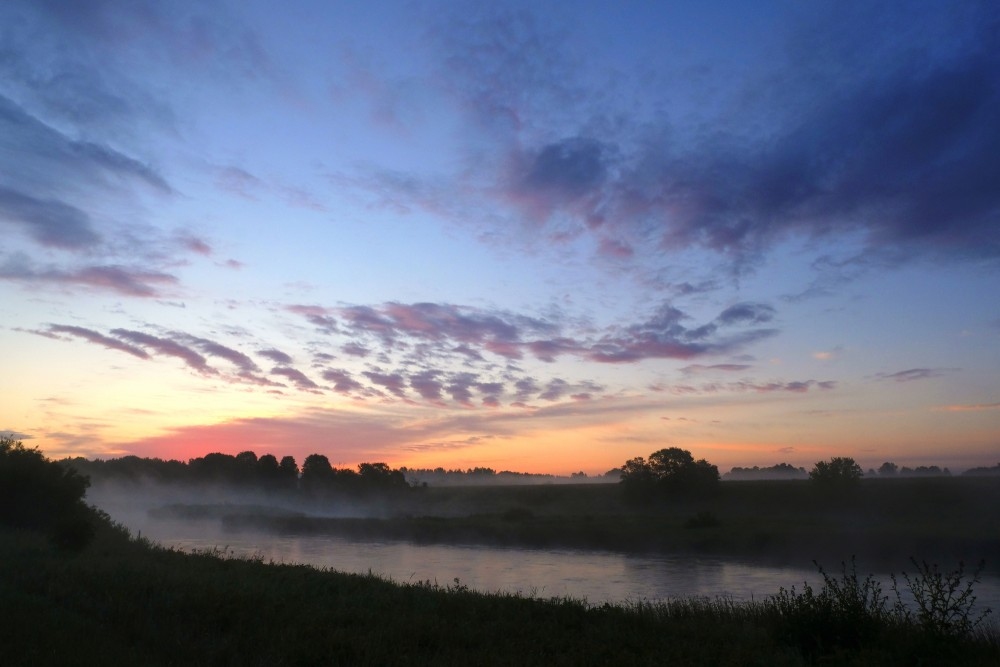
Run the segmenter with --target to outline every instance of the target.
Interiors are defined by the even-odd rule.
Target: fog
[[[219,485],[198,486],[146,483],[98,482],[91,488],[87,499],[135,534],[182,551],[209,551],[235,557],[253,556],[274,563],[297,563],[361,574],[372,572],[402,583],[426,581],[448,586],[456,579],[473,589],[488,592],[502,591],[542,597],[573,597],[593,603],[724,596],[739,600],[757,599],[805,582],[821,588],[823,579],[811,563],[777,565],[731,557],[661,553],[632,553],[611,549],[588,549],[489,545],[464,542],[425,542],[403,539],[355,539],[326,532],[298,532],[287,530],[256,530],[232,519],[239,516],[347,519],[387,519],[403,517],[422,501],[419,497],[408,502],[373,499],[316,503],[278,494],[255,493]],[[976,589],[980,607],[1000,608],[1000,581],[995,572],[983,576]],[[444,496],[424,505],[458,515],[445,491]],[[889,571],[875,570],[886,594],[890,593]],[[828,571],[837,576],[837,558],[828,559]],[[464,500],[478,500],[462,490]]]

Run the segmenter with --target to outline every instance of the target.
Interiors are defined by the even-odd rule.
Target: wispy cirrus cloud
[[[541,361],[552,362],[563,354],[601,363],[631,363],[647,359],[686,359],[727,353],[776,334],[778,329],[761,327],[732,331],[734,327],[755,326],[772,321],[776,313],[772,306],[758,303],[741,303],[726,308],[714,320],[699,326],[688,326],[689,315],[665,303],[647,320],[623,327],[611,327],[598,337],[561,335],[564,323],[502,311],[493,311],[450,304],[425,303],[407,304],[393,302],[379,306],[354,306],[335,308],[316,306],[290,306],[287,310],[304,317],[324,333],[339,333],[352,338],[340,348],[343,352],[356,356],[365,356],[369,350],[364,340],[377,343],[390,352],[399,341],[406,340],[430,344],[435,353],[446,356],[460,355],[467,360],[481,359],[485,352],[509,360],[521,359],[527,351]]]
[[[994,402],[992,403],[964,404],[955,404],[935,407],[934,409],[939,411],[954,412],[978,412],[985,411],[1000,410],[1000,402]]]
[[[262,356],[281,365],[289,365],[293,363],[293,360],[291,356],[279,350],[272,348],[268,349],[260,350],[257,353]]]
[[[141,359],[150,359],[149,354],[142,349],[124,342],[116,338],[111,338],[93,330],[82,327],[67,325],[49,325],[48,332],[55,334],[69,334],[109,349],[121,351]]]
[[[205,357],[194,350],[173,340],[155,336],[141,332],[118,328],[120,329],[112,329],[110,333],[135,345],[152,349],[158,354],[173,357],[180,359],[188,366],[199,373],[207,374],[215,372],[209,366]]]
[[[178,278],[172,274],[133,267],[114,265],[86,266],[74,269],[46,268],[33,267],[22,257],[17,257],[0,266],[0,279],[28,284],[45,284],[58,285],[70,288],[81,287],[93,290],[106,291],[128,297],[145,298],[161,298],[164,294],[164,290],[178,285]]]
[[[878,373],[875,377],[879,380],[886,380],[900,382],[908,382],[928,379],[940,377],[955,369],[914,368],[892,373]]]
[[[753,367],[748,364],[734,364],[728,363],[726,364],[713,364],[709,365],[697,364],[692,364],[679,369],[683,375],[693,375],[701,373],[714,371],[731,372],[741,372]]]
[[[300,389],[312,391],[319,391],[319,386],[300,371],[291,367],[279,366],[271,369],[270,374],[282,376],[288,379],[292,382]]]

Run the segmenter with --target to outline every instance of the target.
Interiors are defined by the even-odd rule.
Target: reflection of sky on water
[[[224,548],[237,556],[255,554],[279,563],[301,563],[353,573],[376,573],[400,582],[428,581],[451,586],[456,578],[472,589],[489,592],[504,591],[536,596],[584,598],[591,603],[725,596],[737,600],[759,599],[777,593],[780,588],[801,590],[804,581],[819,590],[823,579],[814,568],[772,567],[720,559],[654,555],[625,555],[613,552],[553,549],[497,548],[466,545],[415,544],[406,542],[355,542],[330,536],[296,536],[217,532],[212,522],[191,523],[157,520],[146,525],[143,534],[168,546],[189,550]],[[985,577],[975,588],[979,604],[1000,611],[1000,577]],[[885,595],[894,600],[887,574],[877,573]],[[840,577],[840,565],[826,568],[831,577]],[[859,565],[859,576],[866,571]]]

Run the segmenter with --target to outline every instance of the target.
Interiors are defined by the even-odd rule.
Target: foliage
[[[892,620],[887,603],[888,597],[882,594],[881,585],[870,575],[859,581],[853,558],[850,571],[842,563],[842,574],[839,579],[832,577],[815,561],[824,581],[823,588],[817,593],[808,583],[804,583],[802,591],[781,589],[769,602],[783,621],[783,631],[788,639],[803,647],[808,654],[815,655],[828,651],[835,646],[857,649],[874,638],[884,626]]]
[[[891,462],[885,462],[878,468],[878,475],[888,477],[895,476],[898,472],[898,467],[895,463]]]
[[[0,437],[0,525],[46,531],[56,546],[76,551],[85,546],[93,534],[89,509],[82,501],[90,480],[72,469],[49,460],[36,448],[26,448],[23,443],[8,437]]]
[[[847,487],[856,485],[862,477],[863,473],[862,468],[851,457],[835,457],[827,461],[818,461],[809,475],[810,480],[819,486],[830,488]]]
[[[670,447],[653,452],[647,461],[641,457],[628,460],[622,466],[621,481],[626,490],[634,495],[644,495],[655,488],[673,494],[702,494],[716,489],[719,482],[718,468],[703,459],[695,461],[690,452],[676,447]]]
[[[988,607],[976,616],[974,609],[976,599],[972,588],[979,580],[979,575],[986,563],[981,562],[974,573],[966,581],[964,573],[964,564],[960,562],[957,570],[947,574],[941,573],[936,564],[932,565],[910,558],[917,570],[915,575],[902,574],[917,607],[915,617],[920,626],[932,634],[949,637],[961,637],[969,635],[980,626],[991,612]],[[897,579],[892,575],[893,587],[896,597],[896,610],[908,621],[912,620],[914,616],[903,602]]]
[[[796,467],[787,463],[780,463],[775,465],[762,468],[758,466],[748,467],[734,467],[727,473],[723,475],[723,480],[754,480],[777,479],[804,479],[808,478],[808,474],[804,468],[800,467]]]

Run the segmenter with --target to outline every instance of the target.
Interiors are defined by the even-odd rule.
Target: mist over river
[[[798,567],[780,567],[740,561],[732,558],[661,554],[633,554],[608,551],[541,548],[517,548],[462,544],[420,544],[404,541],[355,540],[323,534],[282,534],[225,530],[218,520],[154,519],[141,504],[102,503],[111,516],[139,534],[165,546],[187,551],[220,549],[233,556],[260,556],[265,562],[305,564],[359,574],[374,573],[402,583],[430,582],[453,587],[455,582],[481,592],[508,592],[543,598],[572,597],[593,604],[693,597],[730,597],[735,600],[759,599],[777,593],[781,587],[801,589],[804,581],[819,590],[823,579],[811,562]],[[975,589],[979,604],[1000,613],[1000,576],[983,574]],[[874,572],[891,604],[894,600],[888,572]],[[840,575],[840,561],[820,562],[830,575]],[[857,563],[861,578],[871,572],[864,562]],[[958,563],[941,563],[943,571],[950,572]]]

